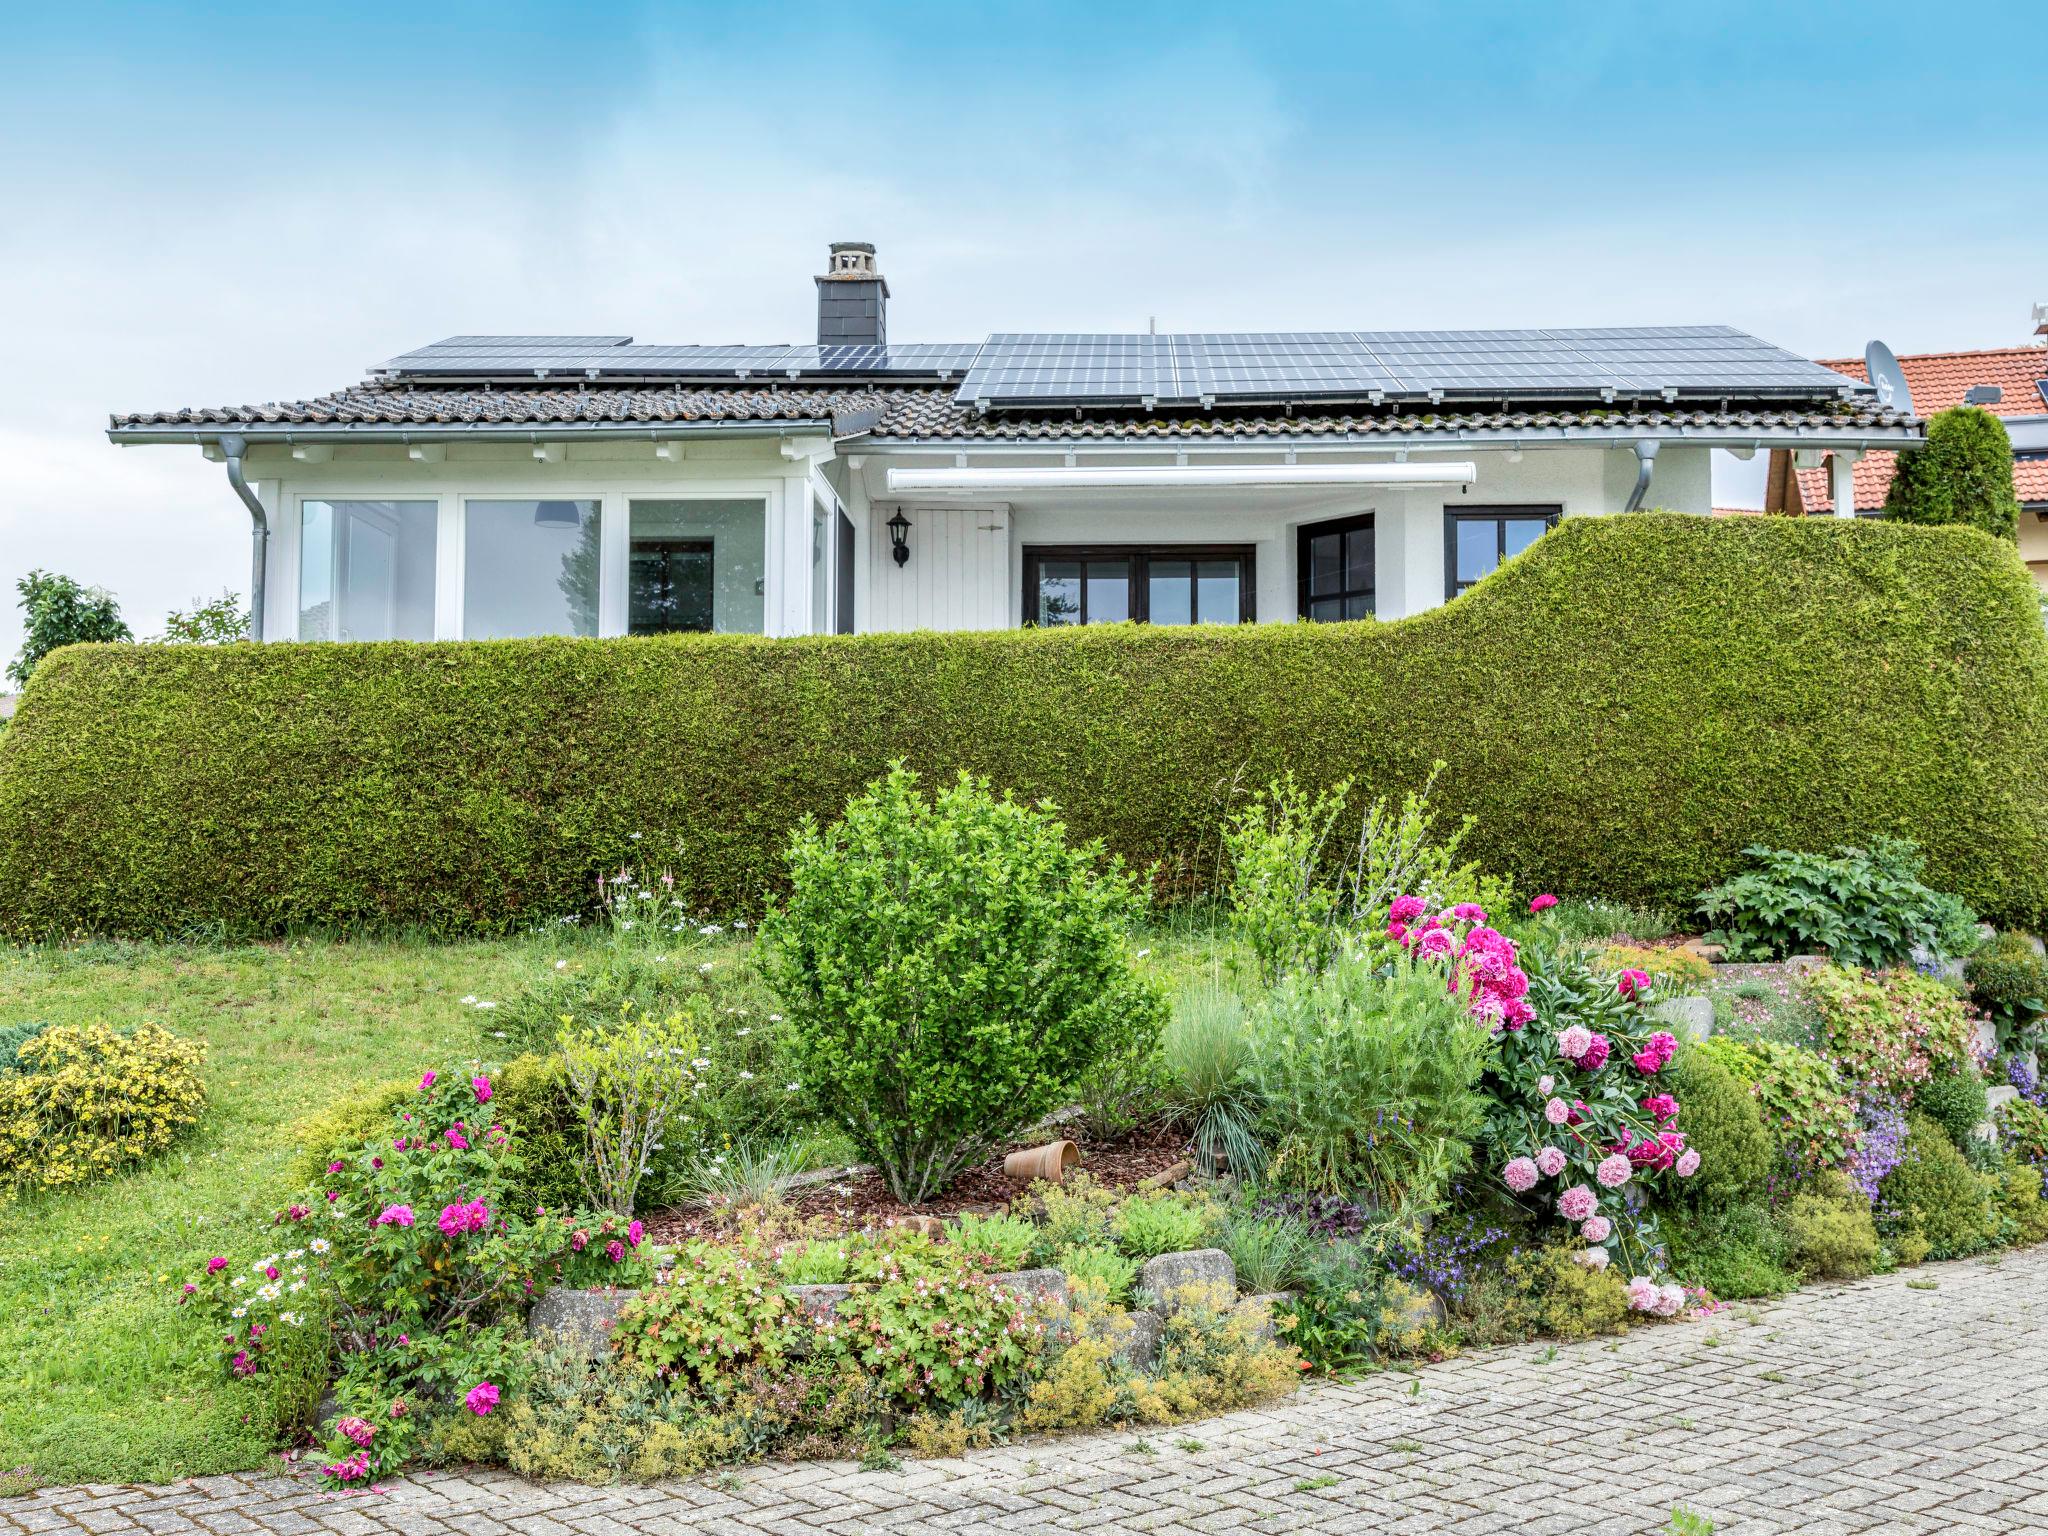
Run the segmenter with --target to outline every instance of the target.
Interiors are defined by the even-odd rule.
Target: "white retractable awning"
[[[1160,465],[1105,467],[1068,466],[980,468],[889,468],[886,481],[890,492],[1013,493],[1058,489],[1097,489],[1304,488],[1364,485],[1418,487],[1474,484],[1476,465],[1469,461],[1438,463],[1330,463],[1195,465]]]

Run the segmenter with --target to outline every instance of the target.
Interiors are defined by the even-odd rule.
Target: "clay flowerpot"
[[[1081,1158],[1078,1149],[1071,1140],[1057,1140],[1038,1147],[1010,1153],[1004,1160],[1004,1174],[1013,1182],[1021,1186],[1041,1179],[1055,1183],[1062,1182],[1068,1170],[1078,1166]]]

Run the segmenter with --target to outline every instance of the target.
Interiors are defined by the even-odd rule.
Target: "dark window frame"
[[[1315,538],[1367,529],[1373,531],[1372,586],[1363,594],[1370,597],[1376,614],[1377,576],[1377,543],[1376,512],[1365,513],[1300,525],[1297,529],[1296,550],[1297,576],[1297,617],[1304,621],[1309,621],[1311,571],[1310,543]],[[1340,601],[1359,594],[1346,587],[1335,595]]]
[[[1232,560],[1239,564],[1239,623],[1255,623],[1255,546],[1248,544],[1083,544],[1075,545],[1028,545],[1023,549],[1022,624],[1035,628],[1040,571],[1044,561],[1120,559],[1130,561],[1130,622],[1149,623],[1149,562],[1154,559],[1169,561]],[[1082,614],[1075,627],[1086,626],[1086,582],[1084,569],[1082,588]]]
[[[1447,601],[1477,582],[1460,583],[1457,574],[1456,553],[1458,524],[1465,522],[1493,522],[1497,526],[1495,571],[1506,559],[1506,522],[1539,519],[1545,523],[1545,532],[1555,528],[1562,517],[1561,505],[1540,505],[1446,506],[1444,528],[1445,570],[1445,597]]]

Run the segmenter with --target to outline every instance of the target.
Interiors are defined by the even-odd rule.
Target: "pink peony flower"
[[[1607,1216],[1595,1215],[1583,1222],[1580,1228],[1580,1234],[1589,1244],[1603,1244],[1613,1229]]]
[[[437,1072],[429,1070],[424,1073],[420,1082],[420,1091],[425,1092],[431,1089],[438,1076]]]
[[[471,1079],[471,1086],[476,1099],[479,1104],[488,1103],[493,1095],[492,1086],[487,1076],[476,1076]]]
[[[1675,1162],[1675,1171],[1681,1178],[1690,1178],[1697,1172],[1701,1161],[1701,1155],[1696,1149],[1688,1149]]]
[[[643,1223],[636,1218],[628,1224],[627,1239],[630,1246],[637,1248],[643,1242],[644,1230]]]
[[[1622,971],[1617,980],[1617,989],[1623,998],[1633,1001],[1648,990],[1651,984],[1651,979],[1647,973],[1639,969],[1631,968]]]
[[[1677,1100],[1667,1092],[1645,1097],[1641,1102],[1641,1106],[1645,1112],[1651,1115],[1660,1125],[1673,1119],[1678,1115],[1679,1107]]]
[[[1593,1216],[1597,1212],[1598,1199],[1592,1190],[1581,1183],[1568,1188],[1557,1199],[1558,1214],[1568,1221],[1581,1222]]]
[[[344,1167],[344,1162],[337,1160],[332,1162],[328,1165],[327,1172],[331,1174],[338,1173],[342,1171]]]
[[[1684,1308],[1686,1297],[1682,1286],[1672,1283],[1660,1287],[1651,1309],[1655,1315],[1662,1317],[1674,1316]]]
[[[1389,921],[1386,930],[1388,937],[1398,942],[1405,939],[1409,931],[1407,925],[1399,921]]]
[[[1537,1163],[1527,1156],[1518,1156],[1506,1163],[1502,1170],[1503,1181],[1512,1192],[1524,1193],[1535,1186],[1539,1178]]]
[[[1629,1157],[1622,1153],[1614,1153],[1603,1159],[1596,1168],[1596,1179],[1604,1188],[1619,1188],[1629,1182],[1633,1172],[1633,1165]]]
[[[390,1418],[397,1419],[405,1417],[409,1410],[408,1404],[402,1396],[394,1399],[389,1408]]]
[[[1670,1061],[1676,1050],[1676,1038],[1669,1033],[1660,1031],[1651,1036],[1643,1049],[1632,1056],[1632,1062],[1638,1071],[1646,1075],[1654,1075]]]
[[[1421,936],[1419,947],[1421,953],[1432,958],[1442,958],[1451,954],[1455,946],[1451,934],[1443,928],[1429,928]]]
[[[497,1386],[486,1381],[475,1386],[466,1394],[465,1403],[474,1414],[481,1417],[487,1415],[498,1405],[500,1394]]]
[[[1553,1126],[1563,1126],[1570,1116],[1570,1108],[1562,1098],[1553,1097],[1546,1102],[1544,1109],[1544,1119]]]
[[[1450,911],[1451,918],[1455,920],[1483,924],[1487,922],[1487,915],[1483,908],[1474,903],[1466,902],[1455,905]]]
[[[1517,1030],[1535,1018],[1534,1010],[1524,997],[1516,996],[1509,999],[1505,1007],[1503,1016],[1509,1030]]]
[[[411,1206],[402,1204],[388,1205],[372,1224],[377,1226],[388,1225],[408,1228],[414,1225],[415,1216]]]
[[[1586,1050],[1579,1058],[1577,1064],[1583,1071],[1592,1072],[1600,1070],[1607,1062],[1611,1048],[1609,1040],[1604,1035],[1593,1034]]]
[[[366,1447],[371,1444],[375,1433],[374,1427],[361,1417],[347,1416],[336,1421],[333,1427],[336,1431],[359,1447]]]
[[[1536,1163],[1539,1170],[1545,1177],[1555,1177],[1563,1171],[1567,1163],[1566,1154],[1559,1148],[1552,1146],[1544,1146],[1536,1155]]]
[[[1635,1310],[1648,1311],[1655,1305],[1659,1294],[1657,1285],[1648,1277],[1639,1275],[1631,1278],[1627,1284],[1627,1294],[1630,1307]]]
[[[1554,894],[1545,893],[1536,895],[1530,902],[1528,909],[1531,915],[1537,915],[1558,904],[1558,899]]]
[[[1413,895],[1403,895],[1396,898],[1392,903],[1389,910],[1389,921],[1407,924],[1426,912],[1426,905],[1420,898]]]
[[[257,1368],[256,1364],[248,1355],[246,1351],[237,1351],[231,1362],[231,1370],[235,1375],[245,1377],[253,1375]]]
[[[620,1263],[625,1256],[625,1247],[619,1240],[614,1239],[606,1243],[604,1251],[607,1259],[613,1263]]]
[[[1546,1073],[1537,1080],[1537,1092],[1541,1095],[1548,1096],[1552,1093],[1555,1086],[1555,1077]]]
[[[572,1234],[570,1245],[573,1252],[582,1252],[586,1247],[589,1241],[589,1233],[583,1229],[577,1229]]]
[[[1561,1056],[1570,1061],[1576,1062],[1589,1048],[1594,1037],[1584,1026],[1574,1024],[1567,1027],[1558,1035],[1558,1048]]]

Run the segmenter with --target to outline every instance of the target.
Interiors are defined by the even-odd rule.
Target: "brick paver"
[[[305,1483],[252,1474],[144,1488],[54,1488],[0,1503],[0,1536],[73,1530],[165,1536],[500,1536],[695,1536],[863,1536],[870,1532],[1128,1532],[1172,1536],[1235,1532],[1639,1533],[1663,1530],[1680,1502],[1728,1533],[2013,1532],[2048,1530],[2048,1247],[1995,1259],[1938,1265],[1601,1341],[1483,1351],[1407,1374],[1311,1388],[1280,1405],[1184,1427],[1038,1440],[874,1474],[845,1463],[776,1464],[679,1484],[603,1488],[533,1484],[497,1470],[418,1475],[375,1495],[329,1496]]]

